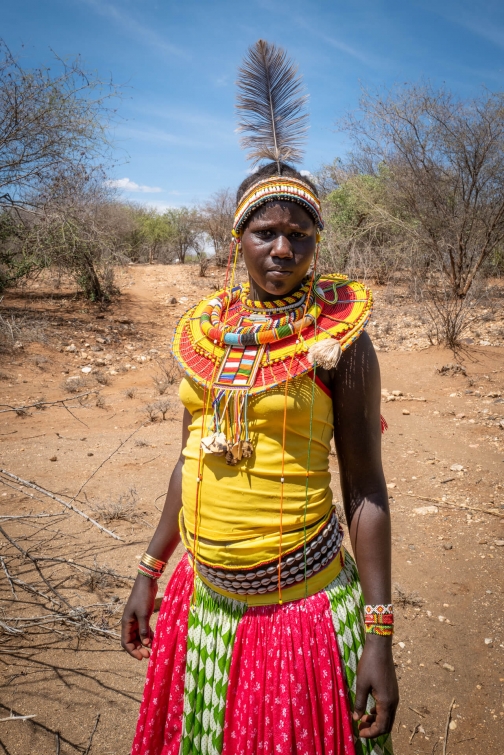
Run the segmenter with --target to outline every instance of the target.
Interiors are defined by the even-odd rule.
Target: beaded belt
[[[311,577],[327,566],[336,556],[340,550],[343,537],[343,531],[340,527],[337,515],[333,512],[324,528],[316,535],[298,548],[282,558],[280,574],[280,587],[284,589]],[[226,591],[243,595],[262,594],[278,590],[278,559],[271,561],[249,569],[238,569],[209,566],[198,561],[197,570],[208,582]]]

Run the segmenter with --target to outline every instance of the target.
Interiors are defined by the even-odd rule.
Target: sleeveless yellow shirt
[[[251,458],[242,460],[238,466],[229,466],[222,455],[206,454],[204,461],[198,516],[199,520],[197,558],[211,566],[238,567],[252,567],[279,557],[280,529],[282,555],[300,546],[324,527],[333,510],[328,459],[333,428],[333,406],[327,389],[318,379],[314,387],[312,374],[305,374],[290,382],[288,387],[285,436],[283,513],[280,517],[280,502],[285,384],[272,388],[249,399],[248,412],[249,435],[255,450]],[[180,398],[192,416],[182,475],[182,537],[192,551],[194,540],[199,450],[202,434],[203,390],[191,380],[184,378],[180,386]],[[310,445],[310,423],[312,428]]]

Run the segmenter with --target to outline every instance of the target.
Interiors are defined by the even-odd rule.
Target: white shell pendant
[[[225,434],[221,432],[215,432],[201,439],[201,447],[205,454],[210,453],[221,456],[226,454],[228,449],[228,445]]]

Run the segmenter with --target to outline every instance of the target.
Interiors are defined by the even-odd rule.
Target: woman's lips
[[[268,270],[268,275],[271,275],[275,277],[286,277],[291,274],[292,274],[292,270],[270,270],[269,272]]]

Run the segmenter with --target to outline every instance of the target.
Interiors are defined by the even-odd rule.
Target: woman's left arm
[[[378,360],[369,336],[364,332],[349,349],[344,352],[336,369],[329,374],[333,398],[336,449],[339,461],[340,479],[344,505],[353,550],[356,560],[366,604],[387,604],[391,602],[391,532],[388,496],[381,460],[381,418],[380,414],[381,388]],[[392,638],[367,633],[364,650],[358,665],[354,719],[359,720],[360,736],[373,738],[391,731],[399,699],[398,688],[392,654]],[[376,709],[370,714],[364,715],[369,692],[376,699]]]

